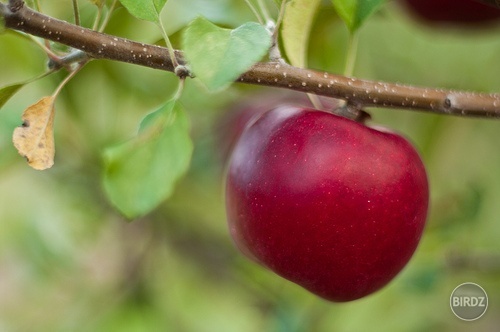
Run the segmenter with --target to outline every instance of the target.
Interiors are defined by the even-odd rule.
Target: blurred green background
[[[375,123],[393,128],[410,138],[421,153],[429,173],[432,202],[428,224],[417,252],[404,271],[384,289],[364,299],[344,304],[327,303],[244,258],[234,247],[227,232],[224,208],[224,151],[230,130],[227,119],[243,101],[260,100],[277,95],[283,96],[283,91],[237,84],[216,96],[207,94],[196,80],[189,80],[181,100],[190,116],[195,149],[190,172],[177,186],[174,196],[151,214],[131,223],[122,218],[106,200],[101,186],[103,149],[133,136],[142,117],[164,102],[176,89],[176,77],[169,73],[108,61],[93,61],[65,88],[56,103],[56,165],[44,173],[30,169],[11,144],[12,130],[20,124],[22,111],[43,96],[51,94],[66,73],[61,72],[24,87],[0,112],[0,331],[301,331],[499,331],[500,319],[500,124],[497,120],[465,119],[408,111],[378,109],[371,111]],[[491,92],[500,92],[500,24],[472,31],[425,26],[411,19],[396,1],[387,4],[361,28],[358,60],[355,71],[357,77],[428,86]],[[243,0],[170,0],[162,15],[175,47],[179,47],[181,29],[196,15],[203,15],[219,25],[233,27],[254,19]],[[309,57],[311,68],[342,73],[348,32],[325,0],[314,26]],[[32,77],[44,71],[47,59],[37,46],[13,33],[0,34],[0,87]],[[489,295],[490,304],[485,316],[474,322],[461,322],[448,307],[453,288],[466,281],[479,283]],[[152,44],[162,38],[154,25],[134,19],[121,8],[114,15],[106,32]],[[41,0],[45,14],[72,21],[71,2]],[[81,1],[84,25],[90,26],[96,11],[89,1]],[[284,95],[292,100],[299,94],[291,92]]]

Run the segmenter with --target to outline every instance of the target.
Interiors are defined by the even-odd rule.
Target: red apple
[[[311,103],[306,94],[287,91],[280,91],[276,89],[266,93],[259,92],[251,95],[243,100],[239,99],[237,103],[229,106],[225,112],[217,119],[215,128],[217,153],[220,154],[223,164],[226,165],[233,148],[247,124],[260,115],[271,108],[276,107],[287,101],[307,108]],[[338,106],[338,100],[322,97],[318,97],[323,106],[329,109]]]
[[[403,0],[406,4],[417,17],[429,22],[440,23],[472,24],[491,22],[500,19],[500,10],[492,6],[489,6],[473,0]]]
[[[304,103],[307,99],[297,93],[292,94],[287,92],[283,93],[279,92],[275,94],[274,90],[272,94],[264,94],[262,93],[254,94],[242,101],[240,97],[237,103],[230,105],[227,109],[216,122],[216,128],[214,129],[216,137],[217,152],[221,154],[223,163],[226,164],[231,154],[231,152],[248,122],[260,115],[270,108],[275,107],[281,104],[286,100],[293,100],[299,103],[299,95]]]
[[[226,188],[226,206],[230,232],[235,242],[243,253],[287,279],[326,299],[333,301],[348,301],[360,298],[376,291],[393,279],[409,261],[419,242],[427,215],[429,194],[426,172],[418,153],[403,137],[387,131],[374,129],[353,121],[326,112],[290,106],[282,106],[263,114],[245,129],[234,149],[229,167]]]

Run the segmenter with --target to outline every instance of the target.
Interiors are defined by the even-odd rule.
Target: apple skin
[[[245,129],[234,149],[228,170],[226,186],[226,208],[230,233],[238,248],[249,257],[287,279],[330,301],[343,302],[360,298],[379,290],[398,274],[411,258],[420,240],[427,216],[429,194],[426,171],[418,153],[403,137],[390,132],[377,130],[356,122],[326,112],[291,106],[283,106],[264,113]]]
[[[246,126],[254,118],[259,116],[271,108],[276,107],[282,104],[286,101],[291,101],[295,104],[306,106],[307,100],[302,94],[293,94],[286,92],[285,93],[273,91],[273,94],[265,94],[261,93],[252,95],[243,101],[240,98],[237,103],[229,107],[216,122],[216,126],[214,129],[216,136],[216,148],[221,157],[221,160],[225,166],[235,145]]]
[[[404,0],[404,1],[414,15],[430,23],[451,23],[461,25],[467,25],[492,22],[500,20],[500,10],[492,6],[490,6],[471,0]]]
[[[214,131],[216,135],[216,149],[221,161],[224,166],[226,166],[235,145],[247,124],[257,117],[271,108],[276,107],[285,103],[292,103],[304,107],[309,107],[311,103],[306,94],[286,91],[284,92],[277,89],[270,92],[272,93],[264,93],[260,92],[253,94],[242,100],[239,98],[237,103],[232,105],[217,119]],[[322,106],[331,109],[338,107],[339,101],[334,99],[319,96]]]

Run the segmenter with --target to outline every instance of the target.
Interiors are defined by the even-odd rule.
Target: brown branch
[[[240,81],[255,84],[286,88],[309,93],[343,99],[359,107],[367,106],[412,109],[430,111],[435,113],[477,117],[500,117],[500,94],[486,94],[427,88],[421,88],[397,84],[364,80],[335,75],[327,73],[301,69],[284,64],[276,63],[258,63],[249,71],[241,76]]]
[[[351,105],[358,108],[367,107],[385,107],[420,110],[443,114],[449,114],[463,116],[500,118],[500,94],[490,94],[417,87],[345,77],[329,73],[297,68],[280,62],[266,62],[256,64],[239,78],[238,82],[259,85],[284,88],[336,98],[345,99]],[[22,1],[14,0],[8,5],[0,2],[0,17],[3,17],[7,28],[22,31],[29,34],[61,43],[82,51],[92,58],[114,60],[173,72],[175,70],[167,49],[162,47],[135,42],[127,39],[101,33],[40,14],[24,6]],[[175,51],[177,62],[182,65],[186,63],[181,51]]]

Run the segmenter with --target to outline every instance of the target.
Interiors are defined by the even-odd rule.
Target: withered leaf
[[[13,141],[14,145],[20,154],[26,158],[30,166],[37,170],[43,170],[52,167],[54,160],[55,152],[53,128],[54,118],[54,96],[49,96],[41,99],[36,103],[28,107],[24,112],[22,118],[23,124],[15,129],[13,135]]]

